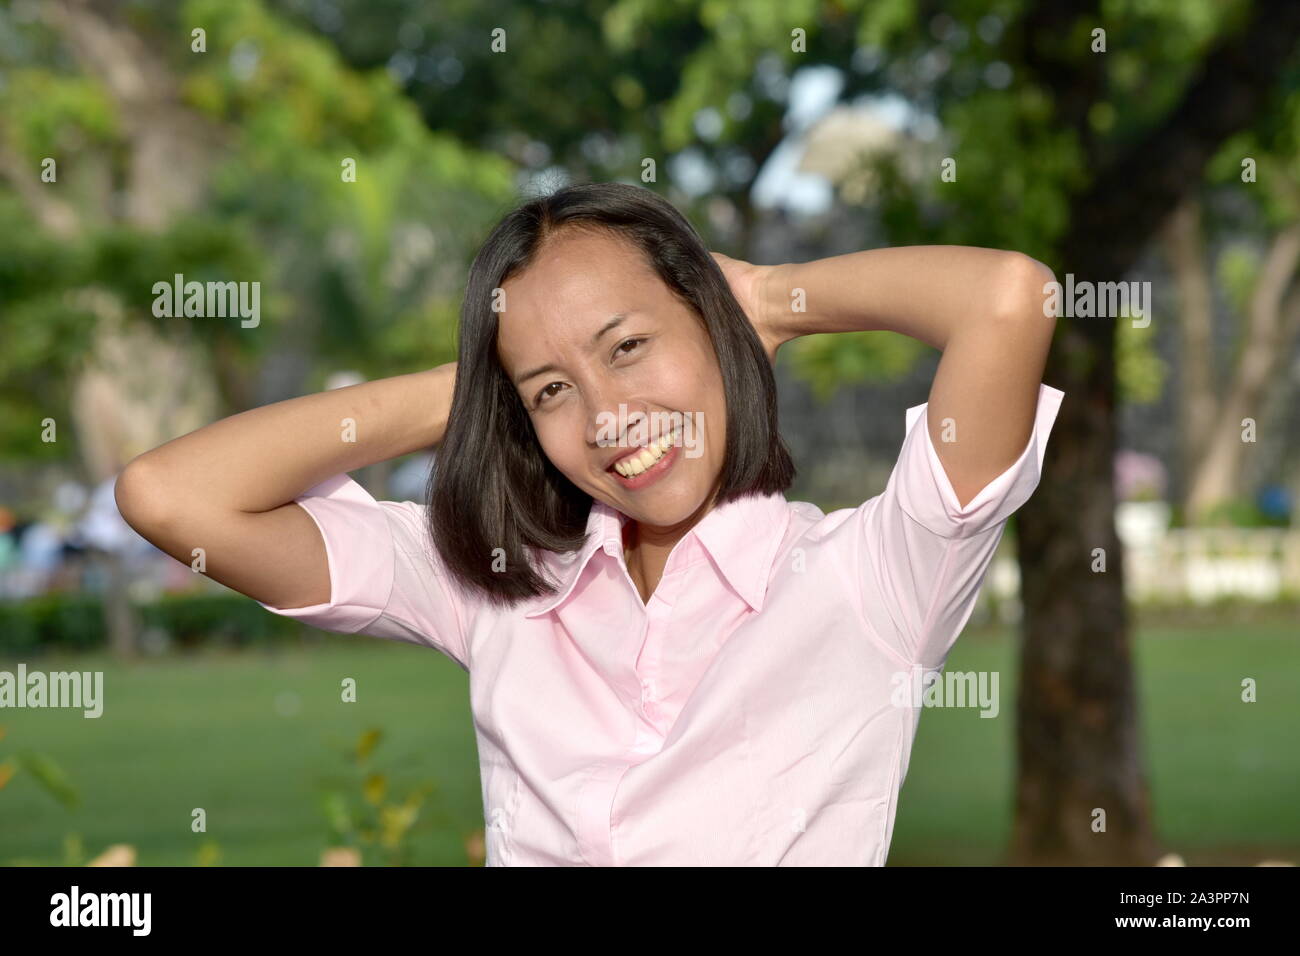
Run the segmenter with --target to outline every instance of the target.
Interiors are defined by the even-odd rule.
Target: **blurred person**
[[[26,525],[22,532],[19,543],[19,547],[24,566],[32,570],[47,574],[51,573],[57,568],[63,547],[64,537],[55,522],[43,518],[34,520]]]
[[[0,570],[4,570],[12,563],[16,561],[16,555],[17,547],[15,537],[12,533],[16,523],[15,514],[7,507],[0,504]]]
[[[18,551],[17,536],[14,531],[16,522],[16,518],[13,512],[7,507],[0,505],[0,597],[7,596],[9,588],[9,574],[18,564]]]

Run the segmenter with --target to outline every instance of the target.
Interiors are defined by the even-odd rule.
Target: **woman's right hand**
[[[783,336],[772,320],[772,310],[767,299],[767,281],[775,267],[757,265],[716,252],[712,252],[734,296],[745,312],[760,339],[770,362],[775,365],[777,349],[789,339]]]

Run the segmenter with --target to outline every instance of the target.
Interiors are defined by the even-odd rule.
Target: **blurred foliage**
[[[1222,502],[1210,509],[1199,523],[1204,526],[1247,528],[1258,528],[1271,527],[1284,528],[1290,525],[1289,515],[1268,514],[1258,502],[1244,498],[1234,498]]]
[[[789,89],[797,69],[836,67],[841,101],[888,93],[903,97],[914,110],[893,149],[866,159],[876,187],[864,195],[842,191],[840,202],[861,207],[863,223],[878,215],[889,242],[963,244],[1022,250],[1058,268],[1053,252],[1066,227],[1070,196],[1089,181],[1079,134],[1062,123],[1052,95],[1030,68],[1034,45],[1050,46],[1070,61],[1096,60],[1101,97],[1084,134],[1101,143],[1100,156],[1118,152],[1163,119],[1195,72],[1199,59],[1219,36],[1238,25],[1249,6],[1241,0],[1107,0],[1095,19],[1106,26],[1107,52],[1095,55],[1083,20],[1069,36],[1028,35],[1027,20],[1038,10],[1025,0],[959,0],[937,8],[910,0],[862,0],[731,3],[675,0],[575,0],[532,6],[501,0],[432,7],[417,0],[343,0],[329,5],[280,0],[275,5],[331,38],[354,66],[386,66],[436,129],[452,124],[466,141],[503,152],[533,172],[560,166],[577,180],[637,177],[642,159],[693,156],[708,173],[707,194],[697,202],[727,200],[747,227],[754,219],[749,193],[759,169],[789,130]],[[797,371],[823,397],[843,383],[896,374],[918,350],[869,336],[837,336],[832,345],[802,341],[787,347]],[[1120,359],[1121,386],[1126,396],[1150,400],[1162,385],[1150,334],[1124,334]],[[488,37],[494,27],[504,29],[511,58],[503,69]],[[956,182],[939,179],[940,162],[960,156]],[[579,71],[555,50],[582,51]],[[745,256],[747,235],[726,251]]]
[[[1054,245],[1065,230],[1069,196],[1088,181],[1078,134],[1057,117],[1051,95],[1028,66],[1033,45],[1050,46],[1073,61],[1097,60],[1102,98],[1090,114],[1087,135],[1100,142],[1102,157],[1119,152],[1167,115],[1211,44],[1239,25],[1250,5],[1242,0],[1107,0],[1094,21],[1106,26],[1106,54],[1093,53],[1086,17],[1067,36],[1033,36],[1025,23],[1038,6],[1021,0],[991,4],[981,0],[946,3],[941,10],[913,0],[745,3],[634,0],[557,2],[530,8],[506,0],[432,8],[415,0],[343,0],[330,6],[283,0],[277,4],[333,38],[353,64],[388,66],[434,127],[464,113],[470,103],[486,107],[474,121],[453,124],[467,140],[500,150],[533,169],[560,164],[578,179],[634,176],[641,158],[690,153],[703,159],[713,175],[708,198],[724,196],[745,212],[754,175],[785,132],[789,85],[796,69],[826,65],[840,69],[841,100],[887,92],[901,94],[916,110],[913,126],[903,131],[904,147],[883,159],[895,169],[881,178],[885,201],[880,215],[891,243],[937,242],[1019,249],[1053,264]],[[860,354],[829,357],[825,346],[800,345],[798,367],[821,395],[865,375],[892,374],[900,365],[873,338],[837,338],[834,350]],[[1119,356],[1121,388],[1130,399],[1151,400],[1164,383],[1151,334],[1124,334]],[[494,64],[487,34],[498,25],[505,30],[514,50],[509,70]],[[565,48],[584,52],[583,69],[574,72],[546,41],[563,35]],[[961,155],[957,181],[945,184],[936,174],[941,158]],[[1274,135],[1273,152],[1294,162],[1300,151]],[[806,33],[806,52],[791,49],[795,30]],[[932,119],[943,137],[930,141],[921,126]],[[1283,122],[1278,129],[1293,137],[1300,125]],[[1221,155],[1244,155],[1234,142]]]
[[[0,791],[4,790],[21,773],[31,778],[41,789],[68,809],[79,807],[81,800],[80,795],[62,768],[49,755],[29,750],[23,750],[0,759]],[[0,724],[0,741],[6,741],[7,729]]]
[[[1116,353],[1117,377],[1121,400],[1137,404],[1148,404],[1157,401],[1163,392],[1168,373],[1168,363],[1159,355],[1154,346],[1156,331],[1155,318],[1144,325],[1135,325],[1129,318],[1122,318],[1117,326]]]
[[[193,866],[215,866],[220,865],[222,854],[219,843],[211,838],[203,841],[195,851]]]
[[[640,181],[645,158],[657,161],[658,182],[721,250],[745,257],[755,239],[754,177],[793,128],[789,90],[799,69],[834,68],[841,102],[893,95],[912,108],[888,149],[862,161],[870,190],[850,189],[862,176],[846,175],[837,199],[861,221],[864,243],[874,223],[891,244],[943,243],[1019,249],[1064,272],[1055,251],[1065,230],[1070,198],[1089,181],[1084,155],[1118,155],[1167,116],[1211,44],[1242,23],[1248,0],[1102,0],[1095,20],[1106,28],[1106,54],[1093,53],[1086,17],[1059,35],[1031,27],[1044,5],[1023,0],[955,0],[940,7],[911,0],[558,0],[536,5],[507,0],[186,0],[128,0],[112,7],[173,76],[177,102],[212,146],[197,208],[160,230],[144,229],[122,216],[142,121],[27,3],[0,8],[0,144],[38,175],[42,157],[60,157],[58,185],[34,183],[76,209],[76,231],[58,237],[36,228],[18,190],[0,186],[0,422],[0,455],[52,458],[68,446],[40,443],[34,421],[63,412],[71,378],[84,364],[97,314],[87,289],[108,289],[135,320],[204,344],[231,410],[319,385],[326,371],[349,366],[369,376],[396,374],[452,359],[459,292],[478,242],[531,178]],[[1225,145],[1210,171],[1224,187],[1247,193],[1274,225],[1297,213],[1283,186],[1241,190],[1240,156],[1256,156],[1274,185],[1300,175],[1294,93],[1261,126]],[[900,373],[922,349],[890,336],[846,335],[808,339],[787,347],[795,369],[823,397],[841,384]],[[262,280],[265,318],[257,330],[222,321],[171,321],[151,316],[149,287],[179,272],[192,279]],[[1081,130],[1068,126],[1034,56],[1041,50],[1092,70],[1098,99]],[[1164,382],[1150,332],[1121,332],[1118,370],[1124,396],[1149,402]],[[701,189],[684,189],[686,158],[703,178]],[[288,356],[311,364],[304,374],[283,376]],[[194,28],[206,30],[206,53],[190,50]],[[941,162],[957,158],[956,181],[940,179]],[[355,159],[357,182],[342,182],[341,166]],[[1239,290],[1240,262],[1223,264]]]
[[[928,349],[924,344],[912,338],[885,332],[876,331],[812,335],[796,339],[783,346],[782,353],[787,354],[794,374],[809,383],[815,398],[821,402],[827,402],[839,385],[894,378],[906,373],[916,359]]]
[[[419,829],[428,829],[432,824],[425,800],[436,791],[436,784],[426,782],[396,794],[390,773],[383,770],[374,762],[374,755],[383,738],[383,732],[375,727],[363,732],[345,754],[350,766],[350,791],[333,785],[321,794],[320,805],[329,826],[329,846],[333,848],[352,848],[360,854],[362,865],[369,863],[393,866],[411,865],[413,848],[411,837]],[[439,826],[447,822],[440,813]]]
[[[1237,312],[1244,312],[1248,305],[1250,295],[1258,276],[1260,263],[1257,251],[1250,249],[1239,243],[1234,243],[1223,250],[1216,263],[1215,278],[1219,287]]]
[[[291,619],[269,614],[256,604],[233,592],[224,594],[169,593],[150,603],[138,605],[136,609],[147,631],[164,636],[168,644],[184,649],[206,646],[246,646],[301,637],[304,626]],[[102,600],[97,594],[55,592],[21,600],[0,602],[0,655],[19,657],[56,650],[81,652],[102,649],[108,643]]]
[[[66,807],[74,808],[80,804],[79,794],[71,783],[67,775],[53,759],[43,754],[25,750],[15,758],[18,766],[35,780],[43,789]]]
[[[341,365],[375,376],[411,371],[454,359],[454,332],[462,277],[476,243],[513,194],[512,167],[500,158],[462,145],[454,135],[431,131],[384,71],[361,72],[346,67],[328,42],[287,25],[254,0],[196,0],[179,6],[168,3],[127,3],[130,22],[176,83],[180,105],[211,145],[211,170],[192,170],[199,204],[157,230],[129,220],[124,192],[151,187],[131,182],[146,120],[118,101],[106,80],[70,57],[53,29],[37,18],[19,19],[14,9],[0,10],[0,46],[8,67],[0,84],[0,144],[18,164],[28,192],[0,185],[0,338],[0,455],[36,458],[66,455],[71,442],[42,443],[37,423],[47,415],[65,421],[72,380],[88,359],[93,332],[102,315],[86,290],[110,291],[131,321],[151,323],[166,335],[195,339],[215,361],[230,405],[288,397],[256,381],[277,354],[291,353],[315,364],[314,381]],[[254,329],[221,319],[178,321],[152,316],[152,285],[180,273],[188,280],[262,281],[262,323]],[[63,234],[33,228],[32,190],[75,211],[75,226]],[[190,23],[206,25],[207,52],[190,52]],[[58,158],[56,182],[39,181],[44,157]],[[344,160],[355,161],[355,182],[344,181]]]

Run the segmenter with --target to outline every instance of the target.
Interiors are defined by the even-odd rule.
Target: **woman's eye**
[[[538,407],[546,401],[552,394],[548,390],[555,386],[564,384],[559,382],[554,382],[549,384],[536,394],[534,408]],[[637,338],[629,338],[618,345],[614,351],[618,354],[630,354],[630,350],[624,351],[624,347],[630,345],[638,345],[647,340],[643,337]]]

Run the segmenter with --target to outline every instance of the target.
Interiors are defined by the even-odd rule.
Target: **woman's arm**
[[[256,408],[218,421],[145,452],[128,463],[116,482],[116,502],[127,523],[158,548],[189,565],[195,548],[203,548],[207,576],[257,600],[284,609],[329,602],[330,580],[323,540],[312,518],[292,499],[328,477],[439,444],[445,431],[455,380],[455,362],[429,370],[313,394]]]
[[[928,418],[931,439],[961,505],[967,504],[983,487],[1013,464],[1024,450],[1032,430],[1039,387],[1056,319],[1044,313],[1044,285],[1055,278],[1050,268],[1021,253],[971,247],[937,245],[869,250],[802,263],[768,267],[751,274],[755,299],[754,320],[777,345],[801,335],[842,331],[890,330],[911,336],[943,351],[929,395]],[[807,311],[794,311],[802,300]]]

